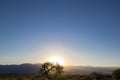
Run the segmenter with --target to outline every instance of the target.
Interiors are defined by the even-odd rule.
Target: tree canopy
[[[50,63],[52,62],[46,62],[44,63],[43,63],[39,71],[40,76],[44,78],[46,78],[52,80],[54,79],[59,80],[61,78],[63,71],[63,66],[60,65],[56,63],[57,64]]]

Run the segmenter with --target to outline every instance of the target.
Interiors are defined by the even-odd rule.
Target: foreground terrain
[[[112,80],[112,79],[111,75],[107,74],[93,73],[89,74],[83,75],[78,74],[74,75],[64,75],[62,78],[62,80]],[[49,80],[46,78],[41,78],[37,75],[33,74],[34,75],[27,75],[23,74],[25,75],[11,74],[7,74],[5,75],[0,75],[0,80]]]

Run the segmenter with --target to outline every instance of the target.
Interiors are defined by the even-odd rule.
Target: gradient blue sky
[[[120,1],[118,0],[0,0],[0,64],[9,64],[32,63],[39,63],[43,62],[49,58],[51,56],[58,56],[64,59],[66,65],[84,65],[89,66],[87,65],[94,66],[120,66],[120,11]]]

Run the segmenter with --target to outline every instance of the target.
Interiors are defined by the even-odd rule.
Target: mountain
[[[66,66],[64,69],[64,71],[68,74],[85,74],[95,72],[102,73],[106,73],[110,74],[116,69],[118,68],[116,67],[98,67],[84,66]]]
[[[27,64],[13,65],[0,65],[0,74],[37,74],[38,73],[41,66],[41,64],[33,64],[27,63]],[[97,67],[83,66],[65,66],[64,69],[65,74],[84,74],[93,72],[108,73],[113,73],[111,72],[117,68],[111,67]]]
[[[41,64],[31,64],[27,63],[27,64],[13,65],[0,65],[0,74],[31,74],[38,73],[38,72],[40,68]]]

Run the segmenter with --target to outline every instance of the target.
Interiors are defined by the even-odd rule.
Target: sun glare
[[[64,64],[64,62],[61,58],[57,57],[51,57],[47,60],[50,62],[54,64],[58,64],[57,63],[63,66]]]

